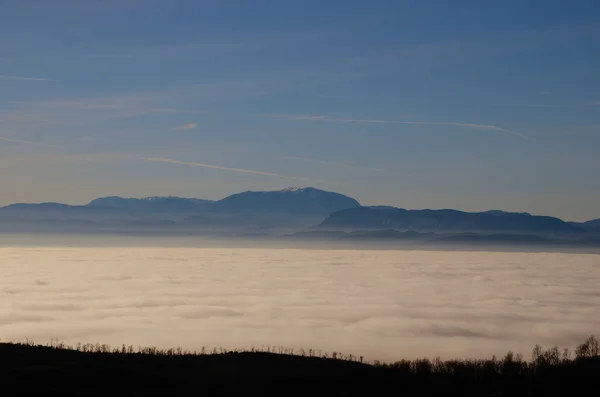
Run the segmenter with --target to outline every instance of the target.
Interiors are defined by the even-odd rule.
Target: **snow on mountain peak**
[[[301,192],[307,189],[308,188],[294,187],[289,187],[282,190],[284,192]]]

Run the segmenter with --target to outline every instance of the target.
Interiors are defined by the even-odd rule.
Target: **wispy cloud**
[[[176,127],[171,129],[171,131],[182,131],[194,129],[197,127],[197,123],[193,122],[194,123],[191,123]]]
[[[58,82],[58,80],[45,78],[33,77],[14,76],[4,75],[0,75],[0,79],[4,80],[25,81],[31,81],[52,82]]]
[[[313,121],[345,122],[346,123],[375,123],[392,124],[403,123],[400,121],[396,121],[377,119],[360,119],[340,118],[336,118],[328,116],[320,115],[269,115],[268,117],[275,119],[288,120]]]
[[[596,24],[582,24],[578,26],[567,25],[557,26],[541,29],[529,29],[492,32],[451,41],[437,42],[430,44],[421,44],[416,47],[395,49],[391,53],[397,61],[403,57],[411,56],[416,58],[434,60],[443,59],[447,62],[455,58],[476,56],[496,57],[509,56],[521,53],[527,53],[542,48],[553,48],[579,40],[596,36],[600,30]],[[544,92],[552,92],[548,90]]]
[[[61,146],[55,145],[51,145],[38,142],[34,141],[18,139],[2,137],[0,137],[0,141],[30,145],[55,148],[59,147]]]
[[[273,115],[272,118],[280,119],[293,120],[332,120],[325,116],[321,116],[301,115]]]
[[[186,56],[191,57],[206,56],[214,56],[232,53],[256,50],[260,49],[263,44],[258,42],[239,42],[237,43],[200,43],[178,44],[171,44],[145,47],[133,49],[127,49],[121,52],[97,53],[88,54],[88,57],[110,59],[110,58],[121,59],[150,58],[170,58]]]
[[[582,102],[566,104],[549,104],[527,103],[508,103],[496,104],[493,106],[504,107],[513,107],[536,108],[579,108],[593,106],[600,106],[600,101],[589,101],[587,102]]]
[[[502,104],[496,104],[493,106],[504,107],[517,107],[538,108],[565,108],[574,107],[574,105],[556,104],[546,104],[524,103],[513,103],[515,104],[508,103],[504,103]]]
[[[358,119],[336,118],[325,116],[297,115],[272,115],[269,117],[276,119],[288,120],[323,121],[349,123],[364,123],[387,124],[398,124],[421,125],[451,126],[482,131],[492,131],[501,132],[523,138],[528,138],[526,135],[494,125],[489,125],[469,123],[449,122],[419,121],[401,121],[393,120],[371,119]]]
[[[43,109],[83,110],[94,111],[100,111],[102,110],[116,112],[120,112],[117,116],[121,115],[125,117],[129,115],[137,115],[151,113],[176,113],[205,114],[206,112],[202,110],[152,106],[145,105],[146,100],[144,98],[128,97],[123,98],[107,99],[90,99],[58,101],[9,101],[8,103],[32,108]]]
[[[375,168],[363,166],[345,164],[341,163],[327,161],[309,158],[303,157],[299,157],[292,156],[288,157],[283,157],[284,160],[289,160],[296,161],[307,162],[326,165],[331,166],[344,168],[349,169],[359,169],[380,172],[384,172],[383,170]]]
[[[322,39],[332,34],[327,30],[308,30],[290,33],[274,35],[256,35],[252,37],[245,36],[233,40],[208,42],[180,42],[152,45],[145,45],[127,48],[115,48],[105,52],[90,53],[87,57],[111,59],[160,58],[202,57],[206,58],[255,52],[283,46],[289,47],[291,43],[304,43]]]
[[[205,115],[205,110],[173,106],[173,102],[169,100],[169,92],[165,92],[161,98],[161,93],[143,93],[135,95],[100,98],[85,98],[69,100],[23,101],[7,101],[13,108],[0,113],[0,124],[13,130],[19,130],[37,128],[41,125],[49,124],[87,127],[94,124],[101,123],[115,119],[132,118],[151,115],[170,114],[186,114]]]

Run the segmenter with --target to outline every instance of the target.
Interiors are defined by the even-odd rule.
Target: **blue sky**
[[[393,0],[361,1],[297,0],[0,0],[0,199],[0,203],[52,201],[83,203],[103,195],[133,196],[176,195],[217,199],[238,191],[280,189],[289,186],[310,186],[347,193],[365,204],[385,204],[411,208],[453,208],[472,211],[498,209],[560,216],[573,221],[600,217],[600,7],[599,1],[518,0],[495,1]]]

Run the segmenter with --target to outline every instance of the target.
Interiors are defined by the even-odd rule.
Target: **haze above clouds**
[[[42,344],[55,338],[68,343],[91,342],[190,348],[279,346],[344,352],[376,359],[391,360],[416,357],[488,357],[511,350],[528,356],[535,343],[572,348],[600,327],[599,255],[461,252],[309,250],[166,247],[72,247],[32,245],[0,247],[0,323],[2,340],[21,341],[28,338]]]

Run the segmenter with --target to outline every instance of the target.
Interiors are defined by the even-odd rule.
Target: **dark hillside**
[[[314,351],[292,355],[291,351],[267,352],[237,352],[205,354],[192,354],[176,349],[160,351],[149,347],[136,352],[130,346],[113,350],[103,345],[84,345],[77,349],[16,344],[0,344],[0,384],[3,396],[32,396],[36,395],[81,396],[121,395],[126,396],[304,396],[320,395],[351,396],[383,395],[416,396],[560,396],[595,395],[600,374],[600,360],[597,341],[591,338],[576,349],[576,359],[555,347],[545,351],[538,347],[534,349],[532,362],[527,362],[509,352],[504,358],[488,360],[404,360],[388,364],[375,363],[371,364],[361,363],[361,358],[336,354],[328,357],[313,357]]]

